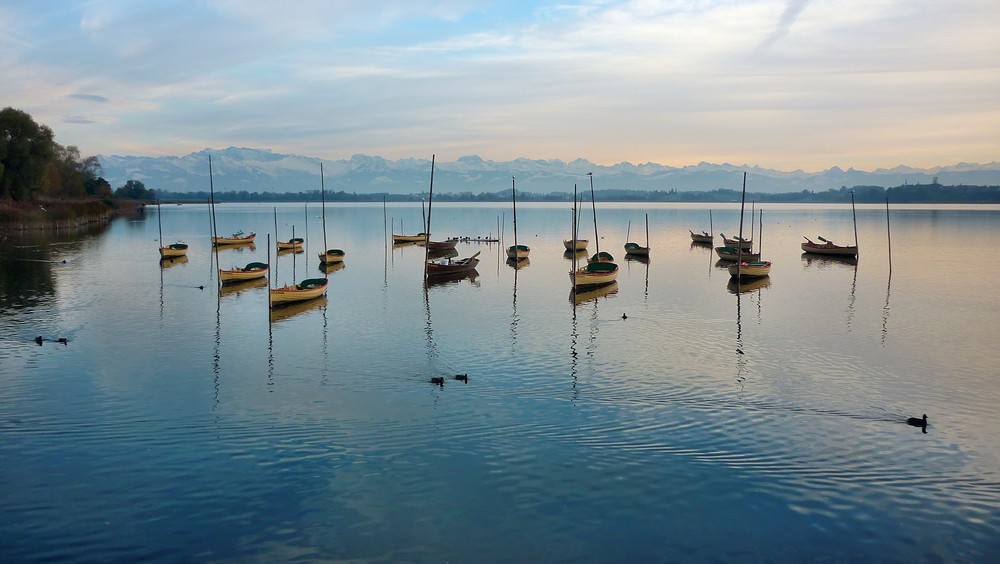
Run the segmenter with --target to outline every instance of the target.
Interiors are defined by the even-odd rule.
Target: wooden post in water
[[[886,219],[887,231],[888,251],[889,273],[891,277],[892,262],[891,264],[891,232],[890,228],[889,207],[889,199],[887,195],[886,200]]]
[[[321,196],[323,237],[323,256],[321,261],[322,263],[324,274],[327,273],[326,263],[328,248],[325,215],[325,185],[323,163],[320,163],[321,173]]]
[[[853,190],[851,191],[852,211],[852,215],[854,227],[855,240],[856,256],[857,258],[858,240],[858,236],[856,218],[855,199]]]
[[[738,258],[737,263],[737,279],[740,280],[742,257],[742,242],[745,202],[745,196],[746,172],[744,172],[743,179],[743,184],[741,202],[741,211],[739,233],[737,244]],[[739,298],[739,287],[737,290],[737,295]]]
[[[221,276],[219,276],[217,270],[222,267],[219,262],[218,247],[216,243],[216,239],[218,236],[215,214],[214,185],[211,154],[209,157],[210,189],[210,209],[212,224],[212,244],[216,265],[216,272],[214,273],[217,277],[220,291],[222,285]]]
[[[712,234],[712,235],[714,239],[714,229],[712,217],[712,210],[710,210],[710,229],[709,233]],[[724,246],[724,241],[723,244]]]
[[[425,290],[426,288],[426,281],[428,272],[427,267],[427,261],[429,257],[429,235],[431,224],[431,218],[433,194],[433,182],[435,162],[435,156],[437,155],[432,154],[432,163],[427,210],[424,234],[425,232],[425,246],[424,270]]]
[[[387,249],[388,245],[389,237],[387,231],[386,233],[388,219],[387,218],[386,198],[384,195],[383,200],[383,215],[384,223],[383,227],[384,233],[384,244]]]
[[[595,238],[595,242],[596,256],[600,259],[599,241],[599,237],[597,224],[596,211],[596,203],[595,194],[593,186],[593,179],[592,172],[588,172],[587,174],[590,178],[590,184],[592,196],[592,205],[594,222]]]

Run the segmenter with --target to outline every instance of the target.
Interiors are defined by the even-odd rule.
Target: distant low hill
[[[869,172],[835,167],[821,172],[809,173],[800,170],[788,172],[743,165],[700,163],[692,166],[672,167],[653,163],[601,166],[580,158],[572,161],[519,159],[501,162],[466,156],[450,162],[437,162],[435,168],[435,192],[452,194],[495,192],[510,186],[512,176],[516,176],[518,191],[539,193],[571,192],[573,183],[589,190],[588,172],[593,172],[595,187],[606,190],[674,191],[693,192],[740,188],[745,170],[748,190],[761,193],[784,193],[802,191],[820,191],[856,186],[894,186],[938,183],[943,185],[1000,186],[1000,163],[961,164],[924,169],[900,167]],[[305,192],[318,190],[320,186],[320,162],[323,166],[327,191],[355,193],[415,194],[426,191],[429,185],[430,159],[402,159],[394,161],[375,156],[356,155],[347,160],[327,160],[306,156],[276,153],[263,149],[229,147],[221,150],[207,149],[179,157],[99,156],[104,176],[113,187],[119,187],[129,180],[139,180],[148,188],[173,192],[207,192],[209,185],[208,157],[212,156],[214,187],[218,192],[241,191],[265,193]]]

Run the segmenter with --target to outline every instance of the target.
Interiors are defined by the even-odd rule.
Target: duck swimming
[[[430,379],[430,383],[437,385],[439,385],[443,387],[444,383],[444,377],[431,377]]]
[[[924,413],[922,418],[911,417],[907,419],[907,424],[913,426],[922,427],[926,427],[927,423],[927,415]]]

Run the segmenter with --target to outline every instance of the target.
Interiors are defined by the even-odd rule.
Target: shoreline
[[[133,200],[88,199],[84,200],[41,200],[30,202],[19,202],[0,200],[0,232],[19,232],[45,230],[73,230],[90,224],[107,222],[119,215],[133,215],[141,213],[140,206],[147,202]]]

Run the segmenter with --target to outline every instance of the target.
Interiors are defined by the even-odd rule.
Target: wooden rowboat
[[[692,242],[697,243],[706,243],[710,244],[714,242],[714,236],[704,231],[699,234],[689,230],[691,236]]]
[[[585,239],[569,239],[563,241],[564,246],[567,251],[586,251],[589,241]]]
[[[393,234],[392,237],[394,243],[413,243],[422,242],[426,240],[429,234],[423,233],[418,233],[420,234],[413,235]]]
[[[834,244],[832,241],[819,237],[824,243],[815,243],[806,237],[806,242],[801,244],[801,248],[804,252],[823,255],[850,256],[856,256],[858,253],[858,246],[843,246]]]
[[[178,257],[187,255],[188,245],[183,243],[174,243],[164,247],[160,247],[159,251],[161,258],[165,259]]]
[[[295,285],[287,285],[280,288],[274,288],[270,289],[270,302],[272,306],[288,303],[299,302],[316,298],[324,295],[327,289],[328,281],[323,278],[315,278],[311,279],[307,279]]]
[[[744,261],[731,265],[728,268],[731,277],[737,277],[742,279],[751,278],[757,278],[769,276],[771,265],[771,261],[762,261],[756,260],[750,261],[744,260]]]
[[[512,259],[518,261],[527,260],[531,249],[526,245],[519,245],[514,245],[506,249],[506,255],[508,259]]]
[[[329,249],[324,253],[319,253],[318,255],[321,262],[325,264],[332,263],[343,262],[346,256],[346,252],[340,249]]]
[[[304,242],[304,238],[294,237],[287,241],[277,241],[277,250],[297,250],[302,249]]]
[[[609,284],[616,281],[619,268],[617,264],[610,262],[591,262],[568,274],[575,288],[589,287]]]
[[[735,262],[739,260],[760,260],[760,253],[752,253],[748,249],[741,252],[736,248],[732,246],[725,246],[723,247],[716,247],[715,251],[721,260],[731,261]]]
[[[649,254],[650,248],[641,246],[638,243],[630,242],[626,243],[624,247],[627,255],[640,256],[648,256]]]
[[[244,268],[222,269],[219,270],[219,276],[222,284],[236,283],[265,277],[268,272],[268,264],[260,262],[250,262]]]
[[[453,275],[463,273],[467,273],[476,269],[479,263],[478,255],[481,253],[477,252],[473,256],[457,260],[450,259],[428,260],[426,263],[427,277],[438,276]]]
[[[722,233],[719,234],[722,236],[724,242],[724,246],[731,247],[739,247],[746,251],[752,249],[752,239],[743,239],[740,237],[732,238],[728,238]],[[739,245],[736,244],[741,242],[741,244]]]
[[[215,245],[236,245],[253,243],[255,239],[255,233],[252,232],[248,235],[244,235],[242,231],[237,231],[237,232],[228,237],[212,237],[212,243]]]

